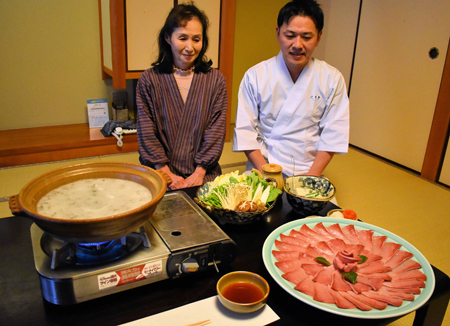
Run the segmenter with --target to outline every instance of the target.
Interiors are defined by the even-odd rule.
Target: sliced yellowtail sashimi
[[[374,309],[383,310],[389,305],[396,307],[402,306],[404,300],[413,301],[416,295],[421,293],[420,288],[425,287],[426,275],[420,270],[421,266],[408,251],[399,249],[403,246],[391,241],[385,236],[375,236],[373,230],[358,231],[351,223],[342,228],[338,223],[325,227],[320,221],[312,229],[304,223],[298,230],[292,229],[286,233],[290,235],[280,234],[279,240],[275,240],[275,246],[278,250],[271,251],[277,260],[274,264],[283,272],[282,277],[293,284],[295,289],[312,297],[316,301],[333,304],[342,309],[352,309],[356,307],[361,310],[366,311]]]

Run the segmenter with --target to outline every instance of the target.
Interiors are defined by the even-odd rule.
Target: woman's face
[[[190,20],[183,26],[176,28],[173,32],[170,37],[166,37],[166,41],[171,47],[175,66],[181,69],[187,69],[192,67],[202,48],[203,42],[203,30],[202,25],[198,18],[195,17]]]

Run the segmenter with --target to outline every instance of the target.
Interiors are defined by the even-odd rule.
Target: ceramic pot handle
[[[254,168],[252,168],[251,172],[256,172],[259,178],[263,177],[262,176],[261,172],[258,170]]]
[[[172,182],[172,180],[170,176],[161,170],[156,170],[156,172],[160,174],[166,181],[167,182],[167,186],[169,186]]]
[[[23,212],[20,207],[18,203],[18,195],[14,195],[9,198],[9,206],[12,214],[16,216],[17,215],[22,215]]]

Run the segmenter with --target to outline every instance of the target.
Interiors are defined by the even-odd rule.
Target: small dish
[[[226,274],[220,278],[216,286],[219,300],[226,308],[232,311],[240,313],[250,313],[261,309],[266,303],[270,290],[269,286],[266,280],[259,275],[251,272],[241,271],[237,271]]]
[[[348,209],[332,209],[334,210],[330,210],[327,214],[328,217],[342,218],[352,220],[358,220],[356,213],[352,210]]]
[[[327,214],[328,218],[329,217],[344,218],[343,211],[345,210],[341,209],[332,209],[334,210],[330,210]]]

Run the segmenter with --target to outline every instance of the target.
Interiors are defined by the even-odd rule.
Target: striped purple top
[[[137,134],[141,164],[154,168],[157,163],[166,163],[174,174],[181,176],[185,178],[192,174],[198,165],[208,169],[203,182],[210,181],[222,173],[218,162],[222,153],[226,130],[226,116],[228,102],[225,77],[216,69],[212,69],[206,73],[194,73],[189,93],[184,103],[173,74],[160,73],[156,68],[150,68],[143,73],[138,82],[136,91],[137,111]]]

